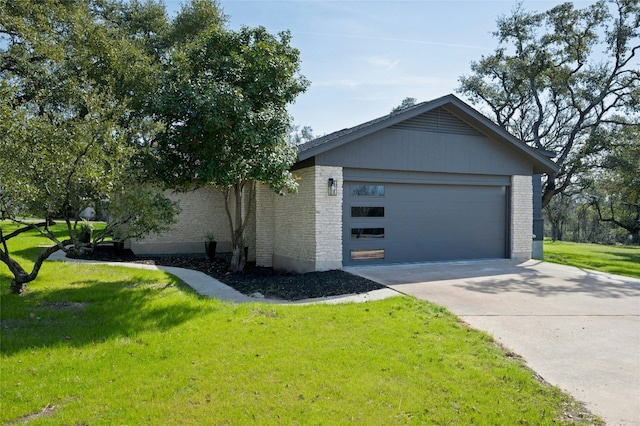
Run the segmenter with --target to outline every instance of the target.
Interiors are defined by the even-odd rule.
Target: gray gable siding
[[[441,107],[394,125],[389,128],[394,129],[427,131],[439,133],[480,136],[481,134],[477,130],[463,122],[444,108]]]
[[[458,133],[436,133],[427,128],[420,128],[420,130],[408,130],[404,128],[393,127],[379,131],[317,155],[314,162],[318,165],[337,166],[348,168],[361,168],[406,171],[501,175],[531,175],[533,171],[532,164],[525,156],[506,147],[504,143],[490,139],[477,133],[475,135],[463,134],[460,126]]]
[[[346,129],[335,132],[298,146],[298,162],[294,168],[316,164],[349,167],[383,168],[397,170],[435,171],[442,170],[453,173],[451,169],[440,167],[444,164],[453,165],[456,173],[462,169],[461,165],[470,164],[470,168],[462,173],[486,173],[494,165],[498,165],[494,174],[511,174],[555,173],[559,168],[542,153],[528,146],[453,95],[449,95]],[[378,140],[381,134],[390,137],[392,132],[414,132],[411,136],[396,134],[385,143]],[[465,137],[476,137],[477,145],[463,143]],[[446,135],[458,137],[463,140],[446,138]],[[423,136],[428,133],[441,136]],[[406,164],[402,164],[403,159],[407,160]],[[451,145],[444,146],[445,141]],[[523,161],[529,165],[524,167]],[[469,153],[463,152],[469,148]],[[352,144],[357,146],[348,148]]]

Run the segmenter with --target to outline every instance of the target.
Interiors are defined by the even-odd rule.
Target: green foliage
[[[291,125],[287,107],[307,86],[308,82],[299,74],[300,60],[298,51],[290,46],[290,35],[287,31],[274,36],[261,27],[231,31],[222,27],[215,20],[190,39],[176,46],[166,60],[161,87],[153,105],[153,113],[164,124],[164,130],[154,141],[153,150],[155,169],[168,186],[183,189],[207,185],[214,185],[223,191],[230,228],[233,253],[232,268],[240,271],[244,265],[242,240],[256,181],[265,183],[278,192],[293,191],[298,187],[289,169],[297,159],[297,149],[285,139]],[[193,20],[194,9],[186,8],[175,18],[174,25],[185,25]]]
[[[403,100],[399,106],[393,108],[391,111],[392,114],[398,112],[416,105],[417,99],[412,97],[408,97],[404,99]]]
[[[192,0],[189,2],[182,4],[180,11],[173,20],[168,31],[167,42],[167,46],[172,46],[176,47],[188,43],[193,39],[198,37],[202,31],[208,28],[222,28],[226,22],[227,18],[223,13],[219,3],[215,0]]]
[[[16,219],[18,215],[28,214],[43,218],[62,217],[67,223],[68,236],[78,250],[80,245],[72,224],[83,209],[110,199],[145,175],[137,159],[141,141],[153,127],[138,109],[157,85],[158,57],[154,56],[151,28],[167,19],[157,3],[68,0],[63,2],[18,1],[2,2],[0,16],[0,217]],[[14,261],[4,245],[0,248],[0,258],[15,273],[15,283],[23,284],[36,278],[41,262],[56,249],[65,249],[67,242],[59,241],[46,225],[41,230],[55,245],[41,257],[29,275]],[[147,221],[165,221],[172,210],[151,211],[147,209],[146,214],[156,214],[155,219],[148,217]],[[0,243],[11,235],[0,230]]]
[[[290,34],[271,35],[263,28],[229,31],[222,27],[226,19],[215,0],[195,0],[184,5],[174,20],[169,23],[163,4],[152,1],[71,0],[63,2],[20,0],[2,3],[0,22],[0,207],[1,218],[15,218],[22,213],[46,218],[63,216],[76,251],[81,248],[72,224],[84,207],[108,204],[113,219],[98,240],[110,235],[120,239],[164,230],[177,210],[149,181],[156,175],[172,186],[182,188],[198,185],[212,184],[235,194],[234,248],[241,245],[244,227],[243,191],[247,185],[251,193],[256,181],[265,182],[278,191],[293,190],[296,183],[288,169],[296,159],[296,149],[284,141],[290,124],[286,108],[306,87],[307,81],[299,75],[299,52],[290,46]],[[28,275],[3,247],[0,257],[14,272],[16,282],[35,279],[46,252]],[[52,251],[66,247],[45,226],[43,231],[55,244]],[[12,235],[0,231],[1,243]],[[156,174],[145,168],[155,166]],[[155,155],[157,162],[146,162]]]
[[[196,296],[174,278],[164,272],[105,266],[56,262],[43,270],[41,278],[21,298],[1,289],[2,346],[0,350],[1,401],[0,421],[4,423],[22,422],[29,414],[34,424],[247,424],[251,423],[270,424],[561,424],[573,422],[564,415],[575,407],[575,402],[557,389],[540,383],[516,358],[508,357],[487,335],[468,328],[442,307],[404,297],[362,304],[295,306],[225,303]],[[588,416],[581,420],[573,410],[575,423],[600,424]],[[15,242],[17,251],[33,248],[32,234],[25,245]],[[0,280],[10,276],[0,264]]]
[[[600,220],[612,223],[618,227],[627,231],[635,244],[640,244],[640,125],[625,126],[619,131],[613,132],[608,136],[611,140],[611,146],[604,159],[602,166],[602,172],[594,176],[590,190],[592,198],[592,203],[598,211]]]
[[[495,51],[471,65],[473,74],[461,78],[459,91],[469,97],[473,103],[487,106],[496,123],[533,146],[551,151],[561,169],[557,174],[548,178],[544,186],[543,205],[548,205],[554,195],[564,192],[575,184],[575,178],[591,170],[600,153],[607,149],[606,139],[592,137],[594,130],[616,123],[616,114],[628,116],[628,123],[637,123],[640,119],[638,97],[640,78],[636,68],[637,56],[640,51],[640,2],[636,0],[599,1],[582,9],[574,9],[573,3],[564,3],[542,13],[524,11],[520,5],[510,16],[500,17],[495,35],[499,43]]]
[[[138,184],[125,187],[113,197],[109,203],[108,209],[109,213],[109,226],[103,236],[111,235],[116,240],[123,241],[130,238],[139,239],[151,233],[158,234],[167,230],[175,223],[175,218],[180,212],[179,205],[165,196],[158,188],[145,184]]]
[[[288,169],[296,159],[296,148],[284,142],[289,126],[289,118],[286,108],[306,86],[306,81],[297,75],[299,68],[299,52],[289,45],[290,35],[284,32],[277,37],[270,34],[263,28],[244,28],[238,32],[212,27],[173,54],[167,65],[163,87],[157,99],[156,114],[165,124],[167,131],[158,137],[157,156],[166,181],[176,185],[212,184],[223,188],[251,180],[264,182],[279,190],[293,189],[296,183]]]
[[[563,240],[579,242],[640,244],[640,128],[636,125],[613,126],[608,130],[601,129],[592,133],[591,137],[606,140],[607,150],[593,157],[593,162],[599,164],[588,173],[583,175],[575,183],[581,190],[570,193],[564,193],[555,198],[546,206],[545,211],[549,223],[552,229],[551,237],[556,240]]]
[[[544,209],[545,217],[545,235],[554,240],[561,241],[588,242],[602,244],[612,244],[629,242],[627,231],[616,228],[612,223],[603,222],[599,219],[598,212],[590,196],[592,190],[588,190],[589,194],[581,195],[558,194]]]

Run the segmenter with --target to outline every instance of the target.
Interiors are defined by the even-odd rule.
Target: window
[[[370,196],[379,197],[385,195],[385,189],[384,185],[374,185],[356,184],[350,185],[351,196]]]
[[[361,239],[380,238],[384,238],[384,228],[351,228],[351,239]]]
[[[351,250],[350,255],[352,260],[371,260],[384,259],[385,255],[384,249],[364,249],[360,250]]]
[[[351,217],[384,217],[384,207],[351,207]]]

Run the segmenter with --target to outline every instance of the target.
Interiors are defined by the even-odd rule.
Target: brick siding
[[[342,169],[338,167],[328,167],[316,166],[294,171],[294,174],[298,180],[298,192],[294,194],[277,195],[264,185],[259,185],[256,197],[257,210],[256,227],[256,261],[259,266],[272,266],[276,268],[301,272],[341,268],[342,244],[342,196],[340,188],[337,196],[328,196],[327,183],[329,177],[342,181]]]
[[[516,175],[511,177],[511,258],[516,259],[531,259],[533,229],[532,206],[532,183],[531,176],[520,176]]]
[[[151,234],[141,240],[131,241],[130,246],[134,253],[141,255],[193,254],[204,255],[205,251],[204,245],[206,233],[213,232],[218,242],[217,252],[229,252],[231,248],[230,230],[224,204],[224,195],[217,189],[210,186],[183,193],[171,191],[166,193],[169,198],[178,202],[181,209],[176,222],[169,230],[160,234]],[[249,258],[254,257],[255,250],[250,249],[255,246],[255,208],[250,215],[246,230],[247,242],[250,248]]]

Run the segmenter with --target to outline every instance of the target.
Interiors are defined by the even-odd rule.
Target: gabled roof
[[[298,146],[298,160],[303,161],[373,133],[418,116],[440,107],[444,108],[485,136],[502,140],[511,147],[529,157],[534,162],[534,173],[553,173],[558,171],[557,165],[538,150],[534,149],[515,137],[464,102],[455,96],[451,94],[430,101],[424,102],[388,115],[374,119],[351,128],[343,129],[307,142]]]

